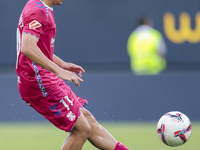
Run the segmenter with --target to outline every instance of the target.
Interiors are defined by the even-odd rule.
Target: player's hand
[[[76,87],[77,85],[79,87],[80,86],[80,82],[83,82],[83,79],[75,74],[76,73],[67,70],[61,69],[60,69],[58,73],[56,75],[60,78],[64,80],[66,80],[70,83],[74,82]]]
[[[82,73],[85,73],[85,71],[81,66],[71,63],[65,63],[65,66],[64,64],[63,69],[69,70],[69,71],[77,73],[77,75],[81,78],[82,77]]]

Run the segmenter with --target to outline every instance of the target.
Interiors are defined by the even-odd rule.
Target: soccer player
[[[17,53],[16,70],[18,77],[18,89],[23,100],[57,127],[69,133],[61,148],[63,150],[81,150],[86,140],[88,140],[97,148],[105,150],[129,150],[124,145],[117,141],[110,135],[108,131],[101,126],[90,112],[83,107],[88,101],[75,95],[69,86],[65,84],[64,80],[67,80],[69,83],[74,82],[77,87],[84,80],[80,77],[85,73],[84,69],[80,66],[70,63],[64,61],[54,54],[54,46],[56,30],[56,26],[53,13],[53,5],[61,5],[64,0],[29,0],[22,11],[17,28]]]

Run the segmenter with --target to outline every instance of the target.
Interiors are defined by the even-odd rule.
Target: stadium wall
[[[200,111],[199,92],[200,87],[199,80],[200,72],[192,72],[182,69],[183,72],[176,71],[184,66],[194,67],[197,71],[200,67],[195,64],[200,62],[200,49],[200,38],[198,30],[200,30],[199,13],[200,0],[189,1],[185,0],[168,1],[164,0],[112,0],[106,1],[92,0],[79,0],[73,1],[69,0],[65,0],[62,6],[55,6],[54,11],[57,24],[57,32],[55,46],[55,53],[64,60],[80,64],[106,64],[105,66],[93,66],[91,70],[95,69],[99,72],[91,71],[83,76],[84,81],[79,88],[75,87],[70,84],[77,95],[88,99],[89,103],[86,107],[95,115],[98,120],[114,121],[119,120],[140,121],[157,120],[165,113],[172,110],[178,110],[183,112],[193,120],[199,120]],[[0,112],[0,121],[12,121],[16,122],[27,121],[46,121],[43,117],[27,106],[21,99],[17,89],[17,78],[15,74],[9,73],[10,69],[1,66],[11,65],[14,66],[16,59],[16,28],[20,14],[25,4],[29,0],[0,0],[0,19],[1,25],[0,30],[0,84],[0,103],[1,107]],[[137,18],[144,14],[148,14],[154,21],[155,28],[162,32],[168,47],[168,51],[167,60],[168,64],[173,63],[180,63],[179,67],[170,72],[166,72],[158,76],[152,76],[136,77],[130,72],[122,71],[126,66],[120,65],[124,63],[129,63],[129,58],[126,51],[126,46],[127,38],[136,26]],[[116,72],[111,72],[112,66],[107,64],[118,64],[114,67],[122,68]],[[190,26],[183,28],[183,24],[178,20],[185,20]],[[166,25],[170,22],[169,15],[176,23],[172,26]],[[189,31],[186,35],[184,31]],[[190,63],[195,65],[189,65]]]
[[[200,49],[199,51],[200,43],[199,45],[200,37],[199,33],[200,27],[199,20],[200,16],[199,12],[200,0],[178,0],[174,1],[158,0],[112,0],[106,1],[92,0],[79,0],[73,1],[69,0],[65,0],[62,6],[54,6],[55,17],[57,24],[57,33],[55,45],[55,53],[65,60],[77,63],[129,63],[129,58],[126,51],[126,46],[127,38],[136,26],[136,21],[141,15],[146,14],[150,16],[154,21],[155,28],[162,32],[168,47],[168,52],[167,59],[168,63],[199,63]],[[0,65],[14,64],[16,59],[16,28],[20,14],[25,4],[29,0],[0,0],[0,20],[1,24],[0,31],[1,36],[0,37]],[[175,20],[175,24],[171,26],[169,25],[170,21],[169,14]],[[189,26],[184,26],[179,19],[181,19],[189,23]]]
[[[156,121],[165,113],[169,111],[176,110],[183,112],[192,120],[200,120],[200,108],[199,110],[200,102],[199,100],[200,96],[200,81],[199,79],[200,73],[165,73],[158,76],[145,76],[139,77],[127,72],[128,73],[88,73],[83,76],[84,81],[80,87],[75,87],[73,83],[69,85],[77,95],[87,99],[90,103],[85,107],[93,113],[97,120],[104,121]],[[1,86],[0,87],[0,122],[5,121],[21,122],[24,121],[46,121],[46,119],[37,113],[20,98],[17,87],[17,78],[15,74],[1,74],[0,79]]]

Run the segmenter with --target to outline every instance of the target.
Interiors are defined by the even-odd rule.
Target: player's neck
[[[53,4],[51,0],[41,0],[41,1],[51,8],[53,8]]]

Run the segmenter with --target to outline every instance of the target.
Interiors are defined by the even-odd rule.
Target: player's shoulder
[[[47,12],[47,11],[44,4],[39,0],[29,0],[24,9],[24,11],[27,16],[32,15],[37,15],[41,17],[41,16],[45,17]]]

